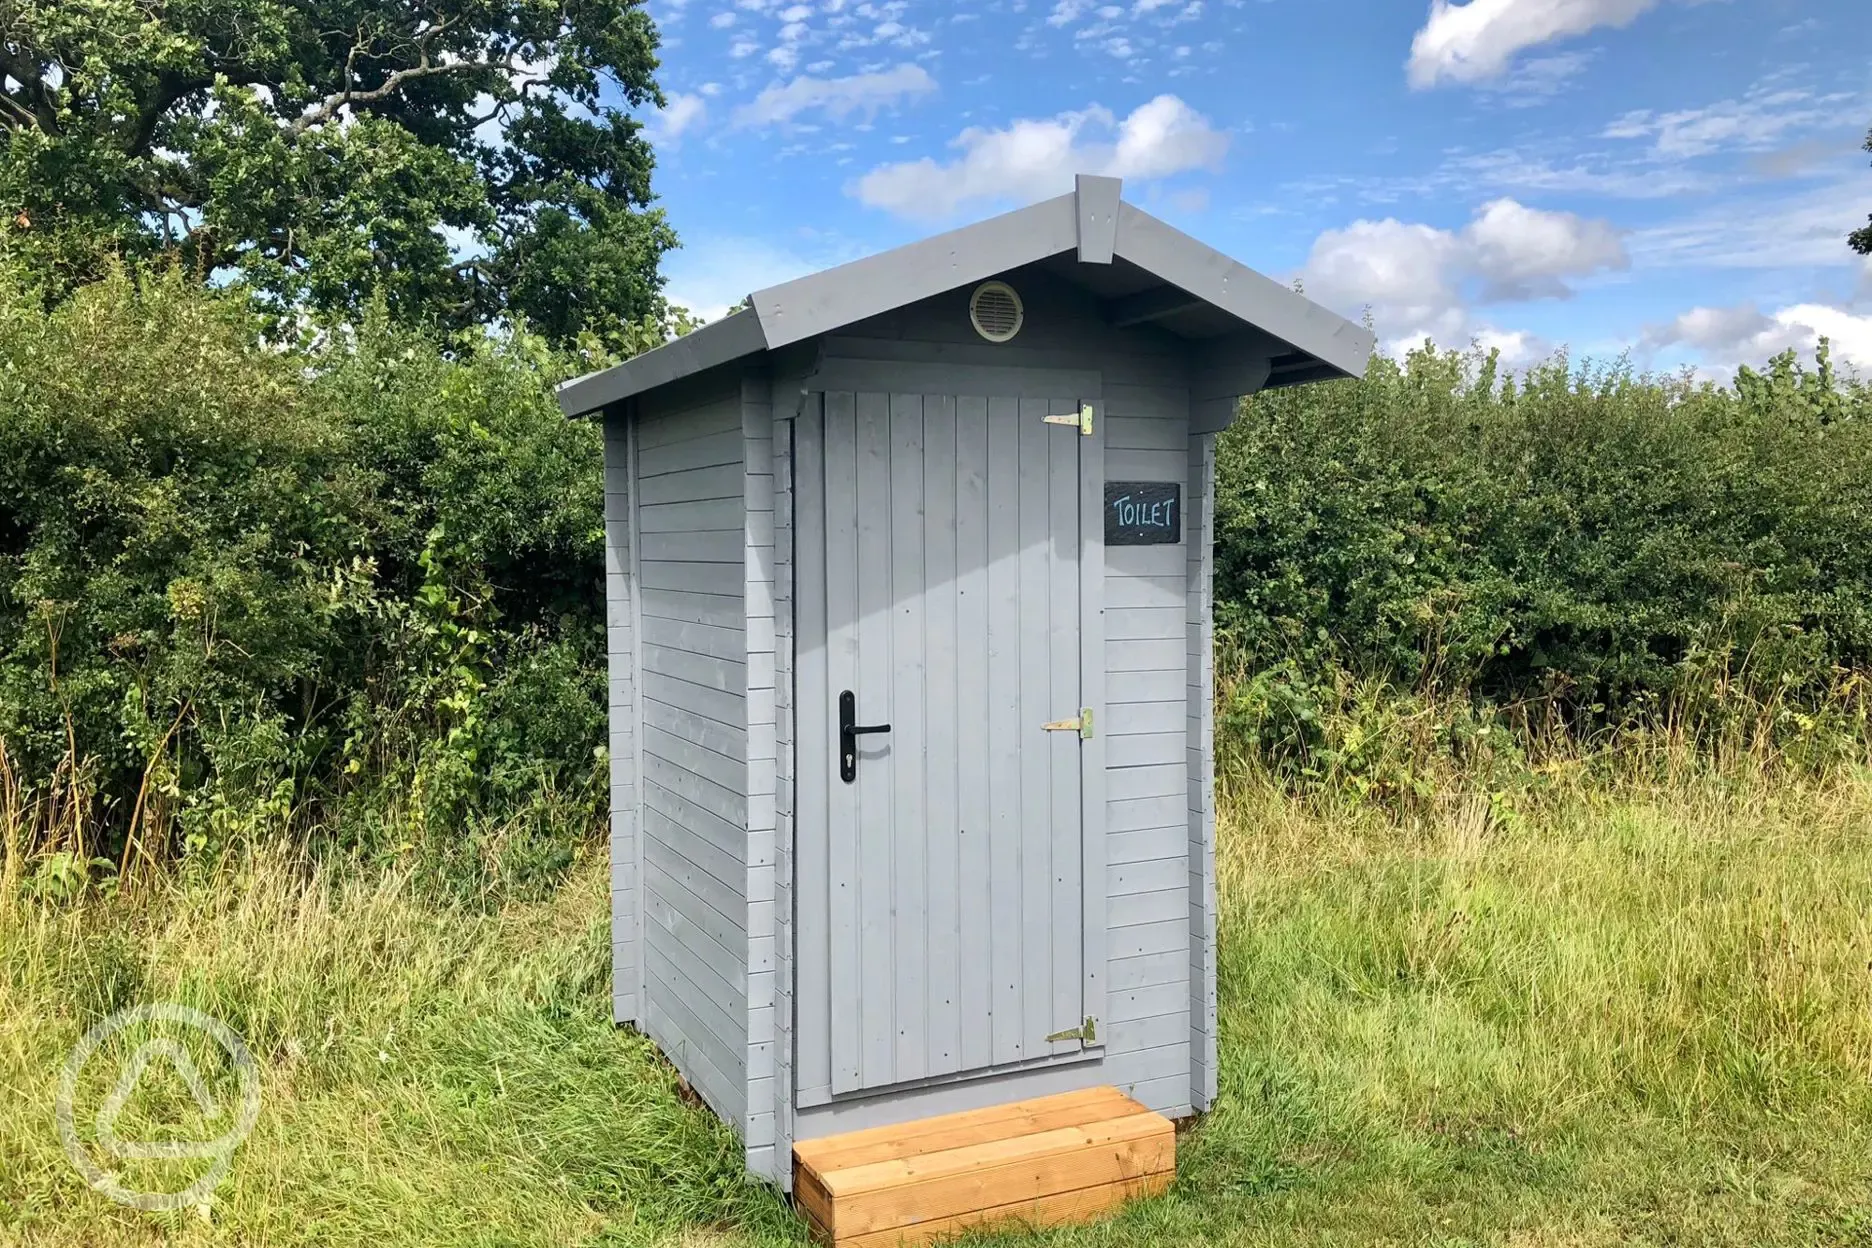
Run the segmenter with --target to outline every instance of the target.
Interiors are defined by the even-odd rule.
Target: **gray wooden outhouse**
[[[1121,201],[1117,179],[1080,177],[1074,193],[752,294],[748,307],[621,365],[566,383],[558,395],[567,415],[602,418],[605,448],[615,1017],[647,1032],[711,1108],[740,1132],[750,1173],[790,1186],[793,1142],[1095,1085],[1113,1085],[1171,1117],[1207,1108],[1217,1080],[1210,641],[1213,436],[1257,390],[1362,374],[1374,341],[1368,332]]]

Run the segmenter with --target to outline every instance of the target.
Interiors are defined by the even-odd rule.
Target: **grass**
[[[1220,839],[1222,1080],[1219,1105],[1182,1143],[1178,1189],[1109,1223],[1031,1238],[1060,1245],[1175,1244],[1872,1244],[1872,776],[1781,786],[1759,776],[1620,785],[1557,781],[1511,810],[1500,801],[1451,801],[1436,814],[1399,820],[1369,807],[1298,801],[1252,783],[1230,795]],[[603,864],[585,861],[555,901],[473,916],[425,903],[401,881],[308,883],[264,853],[219,879],[178,882],[161,895],[73,909],[0,901],[0,1243],[734,1245],[800,1241],[800,1229],[777,1199],[741,1181],[733,1137],[681,1098],[674,1077],[643,1041],[608,1025]],[[53,1135],[51,1100],[58,1062],[85,1027],[118,1005],[180,999],[224,1018],[248,1039],[263,1067],[264,1113],[206,1214],[125,1212],[84,1189]]]

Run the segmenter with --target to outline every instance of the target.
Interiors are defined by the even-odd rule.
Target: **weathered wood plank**
[[[1174,1125],[1113,1087],[1096,1087],[795,1144],[795,1197],[817,1240],[830,1245],[920,1243],[981,1223],[1023,1220],[1050,1224],[1086,1218],[1132,1198],[1164,1190],[1175,1175]],[[1161,1031],[1163,1015],[1128,1024],[1140,1034]]]

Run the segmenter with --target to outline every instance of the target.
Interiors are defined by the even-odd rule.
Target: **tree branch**
[[[141,103],[126,152],[130,157],[140,157],[148,153],[156,129],[165,113],[177,102],[193,92],[213,85],[212,79],[186,78],[168,71],[162,71],[158,76],[157,86],[148,99]]]
[[[28,128],[36,126],[37,120],[32,111],[13,97],[10,93],[0,91],[0,127]]]
[[[49,135],[58,135],[62,133],[57,117],[53,90],[45,84],[42,67],[15,54],[4,45],[0,45],[0,75],[11,77],[20,83],[24,92],[31,100],[30,116],[39,129]],[[12,100],[17,107],[22,103],[17,100]]]
[[[454,72],[502,70],[513,73],[515,66],[510,62],[459,61],[438,65],[430,62],[425,46],[419,65],[392,72],[380,86],[367,90],[354,90],[350,85],[350,68],[347,64],[347,85],[343,90],[330,95],[292,124],[291,130],[295,138],[313,127],[329,121],[347,104],[368,104],[391,96],[410,83],[426,78]],[[438,33],[439,27],[429,33]]]

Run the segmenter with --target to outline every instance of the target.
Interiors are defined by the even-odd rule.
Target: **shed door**
[[[1081,1051],[1081,1038],[1048,1039],[1081,1028],[1087,1011],[1082,740],[1078,730],[1047,729],[1050,722],[1078,719],[1082,706],[1082,437],[1076,421],[1048,423],[1047,415],[1077,413],[1080,401],[828,392],[823,406],[825,685],[830,772],[826,782],[831,1088],[834,1094],[1014,1065]],[[845,779],[839,707],[849,691],[857,727],[888,725],[890,731],[855,735],[850,780]]]

